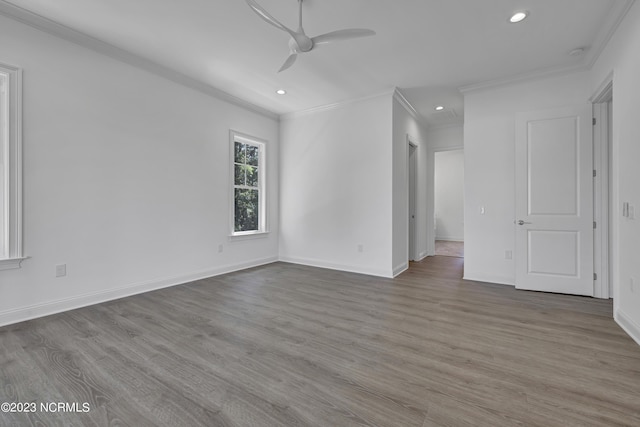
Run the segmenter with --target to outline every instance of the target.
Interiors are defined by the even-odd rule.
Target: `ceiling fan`
[[[291,37],[289,44],[290,54],[278,72],[284,71],[293,65],[297,58],[297,54],[308,52],[319,45],[363,37],[375,35],[375,31],[367,29],[344,29],[331,32],[314,37],[308,37],[305,33],[302,24],[302,4],[303,0],[298,0],[299,6],[299,26],[297,31],[292,30],[281,23],[273,17],[262,7],[254,0],[246,0],[247,4],[252,8],[257,15],[270,24],[283,31],[287,32]]]

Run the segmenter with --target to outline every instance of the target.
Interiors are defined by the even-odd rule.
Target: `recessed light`
[[[285,95],[287,92],[283,89],[279,89],[275,92],[279,95]]]
[[[515,13],[510,17],[509,22],[513,23],[517,23],[522,21],[528,16],[528,12],[524,11],[520,11]]]
[[[444,110],[445,107],[441,105],[437,106],[435,108],[436,111],[440,111]]]

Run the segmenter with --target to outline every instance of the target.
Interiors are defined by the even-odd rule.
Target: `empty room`
[[[632,0],[131,0],[0,0],[0,426],[640,426],[640,233],[640,4]]]

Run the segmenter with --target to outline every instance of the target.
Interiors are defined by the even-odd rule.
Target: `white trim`
[[[133,53],[115,46],[49,19],[3,0],[0,0],[0,14],[47,33],[71,42],[135,67],[146,71],[181,85],[237,106],[251,111],[278,122],[279,115],[267,109],[237,97],[202,81],[195,79],[175,70]]]
[[[16,323],[92,305],[160,289],[192,282],[203,279],[272,263],[277,261],[277,257],[268,257],[231,265],[222,266],[178,276],[156,279],[104,291],[94,292],[48,302],[0,312],[0,326]]]
[[[410,102],[402,92],[398,88],[394,88],[393,94],[393,98],[420,124],[426,129],[430,128],[430,125],[426,122],[424,116],[420,115],[414,106]]]
[[[238,241],[258,239],[269,237],[270,231],[258,231],[256,232],[242,232],[229,235],[228,238],[229,241]]]
[[[414,119],[419,120],[419,115],[417,111],[414,106],[410,103],[403,93],[396,87],[393,92],[393,98],[397,100]]]
[[[614,72],[612,69],[608,74],[596,90],[593,95],[589,98],[589,102],[596,104],[597,103],[607,102],[611,101],[613,93],[613,88]]]
[[[435,155],[436,152],[443,152],[450,151],[463,150],[464,152],[464,145],[460,145],[456,146],[436,147],[432,147],[428,150]]]
[[[464,237],[442,237],[436,236],[436,240],[447,241],[464,243]]]
[[[418,258],[416,254],[419,241],[419,236],[417,233],[417,225],[421,219],[418,216],[418,201],[419,169],[419,164],[420,142],[408,133],[406,135],[407,152],[405,169],[407,173],[405,174],[406,178],[407,210],[407,231],[408,261],[414,261]],[[413,199],[414,209],[413,213],[411,211],[411,203]],[[411,171],[413,168],[413,183],[411,179]],[[410,154],[413,148],[413,160]],[[412,219],[413,219],[413,231],[411,228]],[[413,194],[410,190],[413,185]],[[396,276],[394,268],[394,278]],[[412,230],[413,236],[410,235]],[[411,214],[414,218],[410,218]]]
[[[503,276],[497,276],[489,273],[475,272],[469,272],[465,271],[464,275],[463,280],[469,281],[473,281],[489,283],[504,285],[513,286],[515,287],[515,279]]]
[[[308,115],[337,109],[356,103],[383,97],[391,97],[396,89],[392,89],[379,93],[363,97],[354,98],[341,101],[334,103],[318,106],[303,110],[287,113],[280,115],[280,120],[283,121],[289,120]]]
[[[495,79],[469,85],[459,87],[458,90],[464,94],[485,90],[486,90],[533,81],[542,80],[553,77],[559,77],[589,70],[586,65],[574,65],[572,66],[564,67],[560,68],[556,67],[543,69],[519,74],[503,78]]]
[[[294,257],[282,256],[278,259],[282,262],[309,266],[328,269],[341,271],[387,278],[393,278],[392,272],[387,270],[366,268],[357,266],[333,263],[315,259]]]
[[[267,188],[267,153],[268,141],[263,139],[259,138],[230,129],[229,134],[229,221],[229,239],[234,240],[249,239],[253,238],[264,237],[269,231],[268,199],[269,195]],[[254,145],[259,147],[258,173],[259,211],[259,229],[246,232],[235,232],[235,143],[236,141],[246,144]]]
[[[6,157],[6,177],[5,186],[7,201],[4,214],[6,222],[0,226],[5,227],[6,235],[6,241],[1,244],[8,251],[3,255],[10,260],[23,259],[22,242],[22,223],[23,219],[22,204],[22,170],[23,166],[22,151],[22,69],[11,65],[0,63],[0,73],[5,77],[7,100],[7,124],[6,145],[0,144],[0,148]],[[6,261],[4,269],[20,267],[20,263]]]
[[[421,261],[429,256],[427,251],[424,251],[419,253],[418,258],[416,261],[417,262]]]
[[[629,316],[625,314],[622,310],[619,309],[614,312],[614,319],[619,326],[640,346],[640,326],[632,320]]]
[[[28,258],[26,257],[23,257],[19,258],[0,259],[0,271],[5,270],[21,268],[21,262]]]
[[[588,69],[591,69],[597,61],[609,42],[616,32],[630,9],[636,0],[626,0],[623,4],[614,3],[612,7],[613,9],[608,15],[604,24],[600,26],[600,31],[588,51],[586,60]]]
[[[398,276],[404,272],[408,270],[409,266],[409,262],[405,262],[397,266],[393,269],[393,278],[397,277]]]
[[[614,298],[614,313],[618,302],[614,297],[615,290],[617,261],[615,253],[618,238],[616,233],[618,218],[614,213],[614,207],[618,205],[615,200],[616,194],[616,188],[611,184],[615,179],[613,173],[615,167],[612,161],[614,157],[611,118],[610,113],[611,103],[613,99],[613,85],[614,73],[612,69],[590,98],[593,105],[594,118],[597,120],[594,129],[594,167],[597,171],[597,178],[594,182],[594,218],[601,226],[596,229],[594,237],[594,270],[599,278],[594,285],[594,296],[601,298]]]
[[[597,173],[593,183],[594,195],[594,221],[598,224],[594,231],[594,273],[597,274],[598,279],[594,281],[594,297],[608,300],[611,296],[609,290],[609,209],[610,205],[609,198],[609,136],[608,103],[603,103],[593,104],[593,114],[596,123],[593,129],[594,157],[594,169]]]

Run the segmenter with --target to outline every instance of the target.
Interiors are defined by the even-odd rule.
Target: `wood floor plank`
[[[276,263],[0,328],[0,401],[90,402],[90,413],[0,413],[0,426],[419,426],[640,426],[640,348],[613,322],[611,302],[581,297],[519,291],[511,287],[462,280],[463,259],[453,257],[433,257],[411,265],[409,270],[393,280],[282,263]]]

